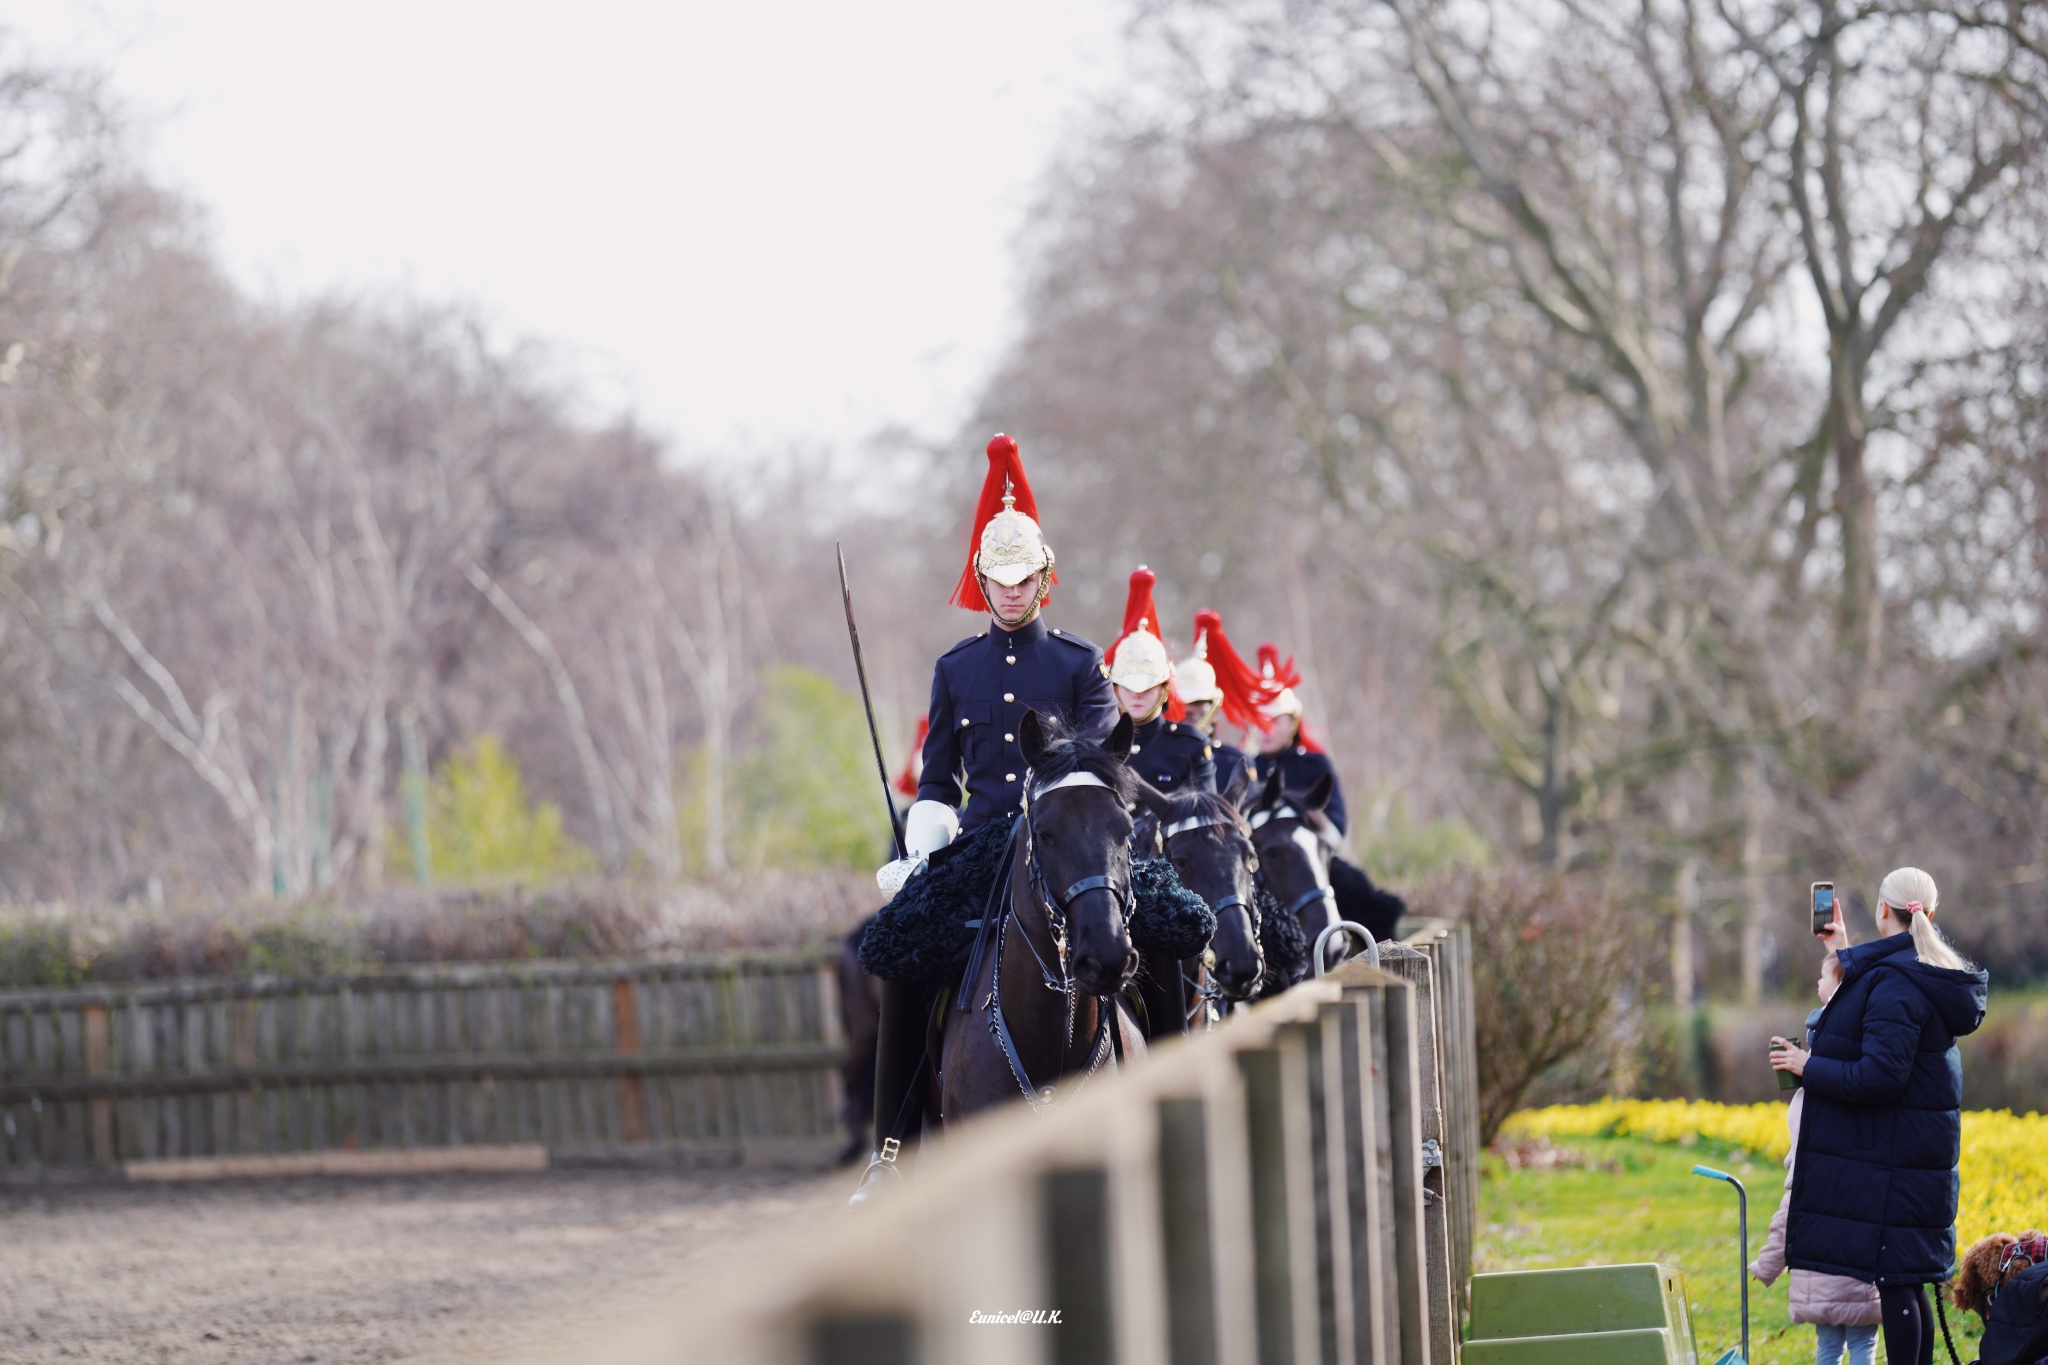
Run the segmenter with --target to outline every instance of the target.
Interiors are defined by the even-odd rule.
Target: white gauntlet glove
[[[923,869],[930,855],[950,844],[959,834],[959,818],[956,810],[941,802],[920,799],[911,806],[905,818],[904,835],[907,857],[887,863],[876,874],[877,887],[893,897],[910,877]]]

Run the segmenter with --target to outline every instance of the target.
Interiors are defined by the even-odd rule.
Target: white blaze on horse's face
[[[1290,834],[1290,839],[1303,853],[1316,879],[1317,885],[1325,890],[1329,890],[1331,886],[1323,853],[1323,844],[1317,832],[1304,823],[1297,826]]]

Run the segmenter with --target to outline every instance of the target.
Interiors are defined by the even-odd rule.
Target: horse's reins
[[[1027,770],[1023,810],[1027,880],[1031,894],[1046,919],[1059,969],[1055,975],[1020,922],[1020,934],[1040,973],[1044,986],[1065,996],[1066,1018],[1062,1041],[1061,1074],[1066,1074],[1076,1020],[1079,992],[1069,970],[1066,910],[1073,901],[1093,890],[1105,890],[1116,900],[1120,914],[1127,918],[1132,893],[1106,874],[1079,879],[1055,896],[1049,891],[1037,850],[1036,810],[1039,799],[1061,788],[1091,786],[1110,789],[1110,784],[1091,773],[1079,770],[1042,787],[1032,787],[1032,774]],[[1034,1088],[1007,1024],[1001,1001],[1002,962],[1007,923],[999,923],[995,930],[995,953],[990,990],[985,1006],[989,1013],[990,1031],[1027,1102],[1036,1112],[1056,1107],[1055,1085]],[[1115,1007],[1113,995],[1098,1010],[1098,1020],[1082,1084],[1108,1060],[1115,1069],[1111,1021]],[[1005,896],[1000,914],[1005,922],[1015,913],[1011,898]]]

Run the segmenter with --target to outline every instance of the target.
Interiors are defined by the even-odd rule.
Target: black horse
[[[1401,897],[1376,887],[1361,869],[1336,855],[1343,837],[1325,812],[1334,783],[1327,774],[1302,793],[1283,790],[1280,770],[1274,768],[1247,812],[1259,861],[1261,885],[1280,912],[1294,915],[1309,946],[1327,927],[1347,919],[1363,925],[1378,942],[1393,937],[1406,906]],[[1350,955],[1351,939],[1339,935],[1327,952],[1326,967]]]
[[[967,1009],[947,1009],[939,1058],[941,1115],[946,1124],[1023,1095],[1035,1108],[1049,1105],[1125,1057],[1143,1054],[1142,1035],[1118,999],[1138,964],[1130,942],[1132,805],[1138,780],[1126,765],[1135,727],[1124,716],[1103,744],[1068,735],[1027,710],[1017,733],[1027,766],[1024,810],[1012,829],[1007,882],[982,940],[988,947],[965,985]]]
[[[1138,847],[1157,847],[1171,863],[1181,883],[1204,899],[1216,914],[1216,930],[1207,955],[1182,961],[1145,954],[1139,983],[1147,1008],[1147,1034],[1152,1040],[1182,1032],[1212,1017],[1211,1008],[1250,999],[1265,972],[1255,905],[1258,860],[1251,842],[1251,829],[1238,809],[1250,785],[1250,773],[1241,768],[1221,794],[1191,787],[1165,794],[1140,781]]]

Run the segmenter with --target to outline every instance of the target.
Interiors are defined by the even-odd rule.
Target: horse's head
[[[1262,880],[1284,910],[1296,914],[1311,942],[1322,929],[1338,920],[1328,869],[1340,839],[1324,811],[1334,787],[1327,773],[1305,792],[1285,792],[1277,766],[1259,791],[1247,813]]]
[[[1159,826],[1166,854],[1182,884],[1202,897],[1217,913],[1217,928],[1210,945],[1214,954],[1213,977],[1222,995],[1229,1000],[1248,1000],[1262,977],[1264,961],[1253,917],[1254,877],[1259,865],[1251,840],[1252,831],[1237,808],[1249,785],[1249,775],[1241,771],[1220,795],[1195,788],[1164,794],[1139,780],[1139,801]]]
[[[1103,745],[1065,732],[1064,728],[1027,710],[1019,726],[1019,745],[1030,768],[1027,818],[1032,878],[1039,900],[1056,926],[1063,922],[1072,979],[1082,993],[1100,996],[1116,993],[1138,965],[1127,934],[1131,889],[1130,849],[1133,827],[1128,811],[1137,778],[1126,765],[1135,730],[1128,716],[1121,718]]]

